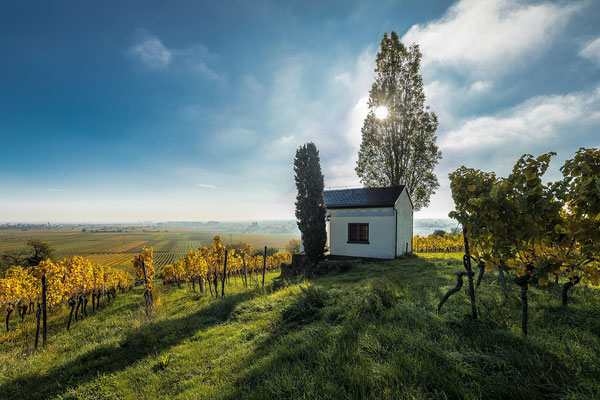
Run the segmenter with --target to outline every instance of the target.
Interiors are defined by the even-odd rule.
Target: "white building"
[[[407,190],[404,186],[396,187],[368,188],[324,191],[325,205],[327,209],[327,239],[330,255],[385,259],[392,259],[403,254],[412,252],[413,220],[413,205]]]

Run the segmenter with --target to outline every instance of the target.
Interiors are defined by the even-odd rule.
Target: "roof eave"
[[[332,206],[324,206],[328,209],[346,209],[367,208],[390,208],[394,207],[394,203],[390,205],[363,205],[345,206],[347,205],[341,206],[336,205]]]

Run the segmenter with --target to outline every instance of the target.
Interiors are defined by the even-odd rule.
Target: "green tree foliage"
[[[515,277],[515,281],[522,289],[524,333],[526,332],[527,288],[530,283],[536,283],[542,286],[548,285],[550,276],[557,282],[561,276],[568,279],[563,288],[563,304],[567,303],[568,289],[581,281],[585,284],[597,285],[600,277],[600,193],[600,149],[581,149],[576,153],[574,158],[565,162],[562,168],[563,179],[555,183],[543,183],[542,178],[549,166],[551,158],[556,153],[549,153],[536,157],[525,155],[516,163],[511,174],[506,178],[497,178],[495,174],[464,167],[450,174],[452,194],[457,209],[449,214],[457,219],[466,230],[474,257],[491,267],[496,266]]]
[[[55,250],[48,243],[38,239],[31,239],[26,242],[28,247],[24,248],[7,250],[0,257],[0,272],[4,271],[13,266],[25,266],[30,267],[37,266],[40,262],[51,258]]]
[[[290,253],[292,254],[296,254],[300,253],[301,247],[301,245],[300,240],[296,239],[291,239],[286,246],[286,250]]]
[[[450,235],[455,236],[460,233],[461,235],[462,233],[462,229],[457,227],[453,227],[455,228],[451,228],[450,233]]]
[[[27,245],[31,247],[32,254],[27,258],[27,264],[30,266],[37,266],[40,262],[51,258],[53,253],[56,250],[47,243],[39,239],[31,239],[27,241]]]
[[[356,170],[363,184],[368,187],[407,185],[416,211],[427,206],[431,196],[439,186],[438,180],[433,171],[441,157],[441,153],[437,148],[435,134],[438,124],[437,116],[424,105],[425,99],[422,78],[419,72],[421,54],[418,45],[414,44],[408,48],[401,43],[396,32],[384,34],[376,60],[376,77],[371,89],[368,105],[369,111],[362,129],[362,138]],[[389,110],[388,117],[381,119],[376,118],[375,109],[383,106]]]
[[[319,258],[323,255],[326,242],[325,212],[323,192],[324,188],[324,179],[321,170],[318,150],[312,142],[304,145],[298,148],[294,161],[295,180],[297,191],[297,195],[295,204],[296,208],[295,213],[297,220],[298,227],[302,235],[304,250],[311,267],[313,270],[317,267]]]
[[[29,254],[28,250],[24,248],[19,249],[14,249],[6,250],[0,257],[0,277],[3,272],[7,270],[12,266],[21,266],[26,265],[26,261]]]

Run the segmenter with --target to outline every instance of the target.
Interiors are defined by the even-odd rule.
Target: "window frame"
[[[369,239],[369,223],[348,223],[348,235],[347,244],[370,244]],[[365,235],[363,235],[363,230],[366,226],[366,239],[364,239]],[[357,240],[352,240],[355,236]]]

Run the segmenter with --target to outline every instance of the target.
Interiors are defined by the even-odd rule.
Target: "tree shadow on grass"
[[[194,336],[197,332],[206,330],[227,320],[237,304],[249,299],[255,294],[251,292],[245,292],[225,297],[222,301],[216,301],[194,313],[179,318],[162,320],[144,325],[134,330],[120,343],[116,345],[104,345],[78,357],[72,361],[52,369],[45,374],[31,373],[23,375],[6,383],[0,387],[0,399],[42,399],[54,397],[75,387],[95,379],[100,375],[115,373],[132,365],[152,354],[159,353],[179,344],[185,340]]]
[[[537,398],[597,395],[600,387],[587,385],[594,380],[595,362],[588,360],[572,360],[544,344],[542,338],[527,338],[516,332],[499,328],[488,321],[475,321],[462,317],[438,318],[414,304],[401,299],[394,305],[378,313],[363,312],[359,315],[340,320],[331,319],[331,309],[335,304],[319,301],[320,294],[304,292],[287,305],[269,334],[258,342],[238,378],[233,383],[234,389],[224,397],[231,399],[294,398],[450,398],[479,397],[484,393],[490,398]]]

